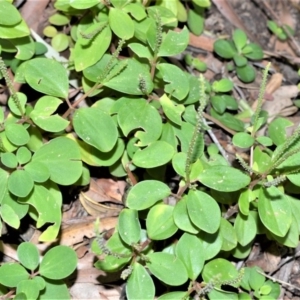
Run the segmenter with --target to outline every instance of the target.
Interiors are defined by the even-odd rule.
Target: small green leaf
[[[76,269],[77,261],[77,257],[76,252],[72,249],[66,246],[57,246],[46,252],[40,265],[39,272],[41,275],[49,279],[53,279],[57,280],[65,278],[71,274]]]
[[[248,148],[254,145],[255,140],[250,134],[243,132],[239,132],[234,135],[232,141],[234,145],[240,148]]]
[[[127,40],[133,37],[134,31],[134,24],[132,20],[128,15],[127,13],[120,9],[113,8],[111,7],[109,11],[109,23],[112,30],[118,37],[122,39]]]
[[[246,66],[248,61],[247,58],[246,58],[243,56],[239,54],[235,54],[233,58],[234,62],[237,67],[242,67]]]
[[[50,178],[50,174],[49,170],[46,166],[46,165],[41,162],[30,161],[26,166],[25,164],[24,170],[31,175],[32,179],[36,182],[40,182],[38,183],[44,182]]]
[[[250,214],[247,216],[243,215],[239,213],[236,218],[234,224],[234,229],[235,229],[238,241],[242,246],[245,246],[251,242],[255,237],[257,233],[257,230],[256,223],[253,216]]]
[[[210,0],[193,0],[191,1],[197,5],[197,6],[201,7],[206,8],[210,7],[211,3]]]
[[[162,141],[156,141],[150,144],[149,145],[149,146],[142,150],[138,150],[133,156],[132,160],[135,165],[139,167],[146,168],[152,168],[164,165],[169,162],[172,158],[174,154],[174,149],[171,145],[166,142]]]
[[[235,48],[231,42],[221,39],[218,39],[214,44],[214,51],[220,56],[226,59],[232,59],[235,54],[237,53]]]
[[[224,78],[218,81],[214,81],[212,85],[212,87],[213,91],[218,92],[228,92],[232,90],[233,86],[233,82],[230,80],[226,78]]]
[[[30,31],[27,25],[23,19],[20,20],[22,21],[15,25],[5,26],[7,25],[1,25],[0,23],[0,38],[5,39],[13,39],[18,38],[25,37],[30,35]],[[6,11],[4,11],[5,13],[6,15]]]
[[[272,186],[269,188],[261,188],[260,190],[258,202],[258,210],[260,218],[265,227],[273,233],[281,237],[285,236],[289,229],[291,225],[292,219],[292,215],[290,203],[284,194],[276,186]]]
[[[161,45],[159,49],[158,55],[159,57],[164,56],[174,56],[183,52],[187,46],[189,41],[189,34],[188,30],[185,26],[180,32],[171,31],[171,30],[163,37]]]
[[[215,233],[218,229],[220,225],[221,215],[220,209],[216,201],[212,197],[205,193],[201,191],[195,190],[197,191],[190,190],[188,195],[187,204],[188,213],[191,220],[197,227],[204,231],[208,233]]]
[[[247,42],[247,37],[245,33],[245,32],[240,29],[236,29],[233,33],[232,37],[235,45],[239,53],[240,51],[241,53],[242,47],[243,49]]]
[[[68,35],[67,35],[63,33],[58,33],[53,37],[51,41],[51,45],[57,52],[61,52],[65,50],[69,47],[69,39]]]
[[[249,47],[251,50],[251,52],[243,54],[246,56],[246,57],[252,60],[261,60],[263,57],[263,51],[261,47],[257,44],[253,43],[250,43],[246,46]]]
[[[210,100],[211,100],[211,103],[213,107],[217,113],[222,114],[225,112],[226,108],[226,104],[224,100],[223,98],[222,100],[222,96],[216,95],[214,96],[212,96]]]
[[[83,139],[86,143],[91,145],[103,152],[107,152],[111,150],[115,145],[117,141],[118,135],[117,128],[115,123],[112,118],[101,110],[95,107],[90,107],[88,108],[83,108],[76,110],[73,119],[73,123],[75,131],[81,139]]]
[[[14,228],[17,229],[20,227],[20,219],[11,206],[10,206],[6,204],[2,204],[1,207],[0,213],[1,217],[5,223]]]
[[[36,246],[33,244],[29,242],[22,242],[18,247],[17,252],[18,258],[21,264],[28,269],[32,271],[33,271],[38,267],[39,263],[39,252]]]
[[[60,13],[56,13],[52,15],[51,15],[48,20],[50,23],[51,24],[58,26],[63,26],[69,24],[70,20],[70,17],[62,14]]]
[[[162,75],[164,81],[168,83],[164,86],[164,90],[165,92],[170,94],[174,97],[178,99],[180,101],[184,99],[188,94],[189,90],[189,82],[187,77],[183,71],[178,67],[174,65],[165,63],[162,63],[157,66],[157,68],[160,72]]]
[[[99,4],[99,0],[74,0],[70,2],[70,4],[73,8],[80,9],[80,10],[85,9],[92,8],[92,7],[97,5]]]
[[[172,286],[177,286],[181,285],[187,281],[188,275],[185,267],[180,259],[171,254],[159,252],[155,252],[147,255],[150,261],[145,263],[149,269],[152,274],[159,279],[165,283]]]
[[[175,105],[165,93],[161,98],[160,96],[160,102],[162,106],[164,112],[170,121],[171,121],[176,124],[181,125],[182,121],[181,116],[185,109],[183,105]]]
[[[193,9],[189,9],[188,12],[188,16],[187,23],[189,28],[192,33],[198,36],[201,35],[204,29],[204,23],[205,19],[202,14],[199,13],[198,10]]]
[[[39,295],[40,290],[37,284],[34,280],[28,279],[29,280],[24,280],[19,283],[16,291],[17,295],[22,295],[22,293],[25,297],[23,298],[22,299],[26,300],[27,299],[37,299]],[[19,298],[17,299],[21,299],[22,298]],[[14,299],[16,299],[15,297]]]
[[[10,3],[7,1],[0,1],[0,24],[3,25],[8,26],[15,25],[20,22],[21,22],[22,18],[19,12],[14,5]]]
[[[172,236],[178,229],[174,222],[173,217],[173,213],[174,207],[164,204],[157,204],[151,208],[147,216],[146,222],[147,232],[148,236],[153,240],[163,240],[168,238]]]
[[[265,276],[260,273],[261,271],[263,274],[263,270],[256,266],[251,268],[250,269],[249,279],[248,279],[250,287],[254,290],[259,290],[259,289],[264,283],[266,279]]]
[[[9,176],[8,183],[8,188],[11,193],[19,197],[26,197],[31,191],[33,189],[34,183],[32,178],[28,172],[24,170],[16,170]]]
[[[35,58],[27,62],[26,61],[25,75],[25,79],[28,84],[35,90],[42,93],[52,96],[64,98],[68,97],[69,83],[67,71],[60,63],[52,59],[44,58]],[[47,70],[47,72],[44,71]]]
[[[153,57],[153,55],[149,47],[143,45],[139,43],[132,43],[127,46],[139,57],[142,58],[152,59]]]
[[[28,148],[23,146],[23,147],[18,148],[16,155],[16,156],[18,163],[22,165],[28,163],[30,160],[32,155],[30,151],[29,152]]]
[[[78,180],[82,173],[82,164],[81,159],[80,152],[75,142],[65,137],[58,137],[45,144],[40,148],[36,151],[32,158],[32,162],[39,162],[45,165],[48,169],[50,173],[50,179],[55,182],[62,185],[68,185],[72,184]],[[64,148],[64,152],[60,151]]]
[[[150,300],[154,299],[155,293],[155,287],[153,281],[151,277],[145,268],[145,267],[140,264],[136,262],[133,266],[133,270],[130,276],[127,281],[126,288],[126,295],[128,299],[128,300],[141,299],[145,300],[149,299]]]
[[[223,218],[221,218],[220,228],[219,233],[222,237],[222,245],[221,250],[226,251],[230,251],[236,248],[237,244],[237,238],[236,233],[231,223],[227,220]]]
[[[13,97],[11,96],[8,101],[8,105],[11,112],[18,116],[21,116],[21,113]],[[24,114],[25,110],[25,105],[27,101],[27,97],[24,93],[18,92],[17,91],[16,95],[19,101],[21,108]],[[0,4],[2,3],[1,1]]]
[[[29,141],[30,137],[28,132],[23,125],[14,123],[10,123],[5,125],[5,133],[8,140],[12,143],[18,146],[20,146],[24,145]]]
[[[287,137],[286,129],[294,125],[294,123],[289,120],[288,119],[279,117],[274,120],[269,124],[268,131],[269,136],[272,140],[275,145],[278,146],[286,141]]]
[[[204,170],[198,177],[201,182],[205,185],[209,187],[218,191],[229,192],[236,191],[242,188],[247,186],[250,182],[250,177],[239,170],[228,166],[213,166]]]
[[[29,275],[25,269],[24,267],[17,263],[4,263],[0,268],[0,283],[5,286],[8,287],[13,288],[15,287],[23,280],[29,279]]]
[[[38,300],[61,299],[70,299],[70,295],[69,290],[67,286],[63,281],[57,280],[54,281],[50,280],[45,280],[45,288],[40,292]]]
[[[17,167],[18,166],[18,162],[17,158],[15,154],[10,152],[6,152],[1,154],[1,163],[5,166],[9,168],[13,168],[13,169]]]
[[[201,240],[196,236],[188,233],[184,233],[180,238],[177,244],[176,249],[176,254],[182,261],[186,268],[188,273],[189,279],[194,280],[198,277],[204,265],[204,256],[202,255],[203,251]]]
[[[252,65],[248,64],[246,66],[240,67],[236,67],[236,69],[237,75],[239,79],[246,83],[248,83],[252,82],[255,78],[256,74],[255,70]]]
[[[141,228],[140,223],[138,218],[138,214],[137,210],[129,209],[123,209],[120,214],[118,218],[118,231],[122,239],[126,244],[131,245],[136,244],[140,239],[141,232]]]

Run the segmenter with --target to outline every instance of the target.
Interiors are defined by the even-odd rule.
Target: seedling
[[[295,33],[293,29],[288,25],[284,25],[281,27],[277,25],[278,24],[271,20],[268,20],[267,25],[269,29],[278,39],[282,41],[286,41],[289,37],[287,33],[287,32],[291,35],[293,36]]]

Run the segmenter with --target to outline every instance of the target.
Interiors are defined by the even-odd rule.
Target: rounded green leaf
[[[99,0],[72,0],[74,1],[70,1],[70,5],[74,8],[79,9],[87,9],[92,7],[98,4],[99,4]]]
[[[5,166],[9,168],[16,168],[18,164],[18,162],[17,158],[15,154],[10,152],[6,152],[1,154],[1,163]]]
[[[222,258],[218,258],[211,261],[205,265],[202,274],[203,278],[207,283],[215,279],[217,274],[218,274],[218,281],[220,282],[224,281],[233,280],[237,278],[238,276],[238,272],[232,264],[228,261]]]
[[[16,292],[17,296],[22,295],[22,293],[25,297],[14,299],[26,300],[27,299],[37,299],[39,295],[40,289],[39,291],[39,287],[35,281],[31,279],[27,279],[29,280],[24,280],[22,281],[18,284]]]
[[[8,105],[11,112],[18,116],[21,116],[21,113],[19,107],[17,106],[15,101],[13,97],[11,96],[8,101]],[[19,101],[20,105],[20,107],[23,113],[25,112],[25,105],[27,101],[27,97],[24,93],[18,92],[17,91],[16,95]],[[0,3],[2,3],[1,1]]]
[[[248,281],[251,288],[251,289],[256,290],[258,290],[264,283],[266,279],[264,275],[258,272],[263,272],[263,270],[257,266],[253,266],[255,267],[250,268],[250,272]]]
[[[50,280],[45,280],[45,288],[40,292],[38,300],[61,299],[70,299],[70,295],[69,290],[66,284],[62,281],[56,280],[54,281]]]
[[[235,219],[234,228],[235,229],[238,241],[242,246],[246,246],[248,244],[253,240],[256,235],[257,231],[256,223],[253,216],[250,213],[248,216],[244,216],[240,212]]]
[[[24,37],[30,35],[30,31],[27,25],[23,19],[20,20],[22,21],[12,26],[0,25],[0,38],[5,39],[12,39]]]
[[[5,223],[14,228],[17,229],[20,227],[20,219],[19,217],[11,206],[2,203],[0,213],[1,217]]]
[[[248,148],[252,146],[254,144],[255,140],[250,134],[243,132],[239,132],[234,135],[232,141],[234,145],[240,148]]]
[[[214,44],[214,51],[220,56],[227,59],[232,59],[235,54],[236,54],[236,50],[232,43],[229,42],[225,40],[219,39]]]
[[[218,191],[228,192],[235,191],[247,186],[250,182],[250,177],[239,170],[228,166],[213,166],[204,170],[198,177],[201,183],[209,187]]]
[[[162,240],[166,239],[174,234],[178,229],[174,222],[173,217],[173,213],[174,207],[164,204],[157,204],[151,208],[147,216],[146,222],[147,232],[148,236],[153,240]]]
[[[56,13],[52,15],[48,18],[48,20],[50,23],[51,24],[59,26],[67,25],[70,21],[70,17],[67,16],[59,13]]]
[[[188,233],[184,233],[180,238],[176,246],[176,256],[181,259],[181,260],[185,266],[188,273],[189,279],[196,280],[202,270],[204,263],[204,258],[202,244],[200,239],[196,236]]]
[[[188,275],[185,267],[179,258],[176,258],[173,254],[159,252],[155,252],[148,255],[149,260],[146,264],[152,274],[160,280],[169,285],[173,286],[177,286],[181,285],[187,281]]]
[[[247,46],[250,50],[251,48],[251,53],[250,51],[244,54],[247,58],[254,60],[261,60],[263,57],[263,51],[261,47],[257,44],[253,43],[249,43]]]
[[[26,197],[31,191],[33,189],[34,183],[32,178],[28,172],[24,170],[17,170],[12,173],[11,174],[8,179],[8,190],[13,194],[16,196],[21,197]]]
[[[187,23],[189,28],[192,33],[198,36],[203,32],[204,28],[204,21],[205,19],[202,14],[193,9],[189,9],[188,12],[188,16]]]
[[[261,188],[259,195],[258,204],[258,208],[259,216],[262,222],[266,228],[276,235],[282,237],[286,235],[291,225],[292,219],[291,205],[288,199],[282,191],[280,191],[276,186],[272,186],[269,188]]]
[[[57,246],[47,251],[40,265],[39,272],[42,276],[49,279],[53,279],[57,280],[65,278],[71,274],[76,269],[77,261],[77,257],[76,252],[72,249],[66,246]]]
[[[243,56],[239,54],[235,54],[233,58],[234,62],[237,67],[242,67],[246,65],[247,65],[248,59]]]
[[[137,210],[129,209],[123,209],[120,214],[118,218],[118,231],[123,241],[129,245],[136,244],[140,239],[141,232],[141,228],[138,216],[138,214]]]
[[[168,143],[164,141],[156,141],[152,143],[147,147],[145,149],[136,151],[132,159],[133,162],[136,166],[144,168],[152,168],[164,165],[169,162],[172,158],[175,152],[174,148]]]
[[[23,280],[29,279],[29,275],[25,269],[24,267],[17,263],[4,263],[0,268],[0,283],[5,286],[11,288],[15,287]]]
[[[32,158],[32,162],[39,162],[45,165],[48,169],[50,173],[50,179],[56,183],[63,185],[70,185],[77,181],[80,177],[82,173],[82,165],[80,152],[75,142],[68,138],[64,137],[58,137],[45,144],[40,148],[36,151]]]
[[[73,123],[75,131],[81,139],[83,139],[86,143],[91,145],[103,152],[107,152],[111,150],[115,145],[117,141],[118,137],[118,133],[116,125],[112,118],[107,114],[101,110],[95,107],[91,107],[89,108],[82,108],[77,110],[74,115],[73,119]]]
[[[29,173],[34,181],[39,183],[44,182],[49,179],[50,175],[49,169],[42,163],[40,162],[32,161],[25,165],[24,169]]]
[[[232,90],[233,86],[233,82],[230,80],[226,78],[223,78],[223,79],[216,81],[213,82],[212,87],[213,91],[218,92],[228,92]]]
[[[48,95],[64,98],[68,96],[69,83],[67,70],[58,62],[52,59],[44,58],[35,58],[27,62],[26,61],[25,75],[25,79],[28,84],[35,90]]]
[[[24,145],[29,141],[30,137],[28,132],[23,125],[20,124],[10,123],[5,126],[5,133],[8,140],[12,143],[18,146],[20,146]]]
[[[170,292],[163,295],[156,299],[159,300],[179,300],[183,299],[187,296],[187,292],[176,291],[174,292]]]
[[[22,20],[22,18],[19,12],[14,5],[10,3],[7,1],[0,1],[0,24],[2,25],[9,26],[14,25],[18,23]]]
[[[33,271],[34,270],[38,267],[39,263],[39,252],[36,246],[33,244],[29,242],[22,242],[18,247],[17,252],[18,258],[21,264],[26,268]]]
[[[120,39],[122,39],[126,40],[132,38],[134,33],[134,24],[132,20],[128,15],[127,13],[120,9],[113,8],[111,7],[109,11],[109,23],[112,30]]]
[[[18,163],[22,165],[23,164],[25,164],[30,161],[31,157],[32,156],[31,151],[28,150],[28,148],[23,146],[23,147],[18,148],[16,155],[16,157],[18,161]]]
[[[237,238],[236,233],[231,223],[227,220],[223,218],[221,218],[220,228],[219,233],[221,235],[222,239],[222,245],[221,250],[226,251],[230,251],[237,247]]]
[[[197,191],[190,190],[188,195],[187,204],[188,213],[190,218],[194,225],[195,225],[202,230],[208,233],[215,233],[218,229],[220,225],[221,215],[220,209],[218,204],[212,197],[205,193],[201,191],[195,190]]]
[[[187,195],[184,195],[182,199],[178,202],[177,203],[174,208],[173,215],[174,221],[177,227],[183,231],[195,234],[199,232],[199,229],[192,223],[190,218],[188,214],[187,205]]]
[[[69,45],[69,38],[66,34],[62,33],[58,33],[52,38],[51,43],[52,46],[56,51],[61,52],[67,49]]]
[[[168,196],[171,192],[169,187],[165,184],[159,181],[153,180],[145,180],[138,183],[131,188],[129,192],[126,200],[126,204],[129,208],[139,210],[143,210],[152,206],[152,205]]]
[[[220,251],[222,247],[223,240],[219,229],[216,233],[212,234],[207,233],[201,230],[197,236],[201,240],[204,258],[205,260],[209,260],[215,257]]]
[[[128,299],[141,299],[145,300],[149,299],[150,300],[154,299],[155,293],[155,287],[153,281],[151,277],[145,268],[145,267],[140,264],[136,262],[133,267],[133,270],[130,276],[127,281],[126,286],[126,295]]]
[[[246,83],[250,83],[251,82],[255,79],[256,74],[255,70],[252,65],[248,64],[242,67],[236,67],[236,69],[237,75],[239,79]]]
[[[233,33],[232,37],[235,45],[238,51],[241,52],[242,48],[246,45],[247,41],[247,37],[245,33],[245,32],[240,29],[236,29]]]
[[[226,104],[222,96],[218,95],[214,96],[212,96],[210,100],[211,100],[211,103],[213,107],[217,113],[222,114],[225,112],[226,108]]]

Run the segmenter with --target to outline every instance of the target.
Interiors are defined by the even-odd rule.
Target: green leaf
[[[184,26],[184,28],[179,32],[171,31],[171,30],[163,37],[161,45],[159,49],[158,56],[158,57],[165,56],[174,56],[183,52],[186,48],[188,44],[189,40],[189,33],[188,29]]]
[[[46,252],[40,265],[39,272],[41,275],[49,279],[55,279],[57,280],[65,278],[71,274],[76,269],[77,261],[77,257],[76,252],[72,249],[66,246],[57,246]]]
[[[214,51],[220,56],[226,59],[232,59],[235,54],[236,54],[236,50],[232,43],[229,42],[225,40],[220,39],[216,41],[215,40],[213,47],[214,47]]]
[[[204,256],[202,255],[203,251],[201,240],[196,236],[188,233],[184,233],[180,238],[176,246],[176,256],[181,259],[186,268],[188,273],[189,279],[194,280],[198,277],[204,265]]]
[[[51,15],[48,20],[50,23],[51,24],[58,26],[63,26],[69,24],[70,20],[70,17],[62,14],[60,13],[56,13],[52,15]]]
[[[30,116],[34,123],[44,130],[50,132],[59,132],[65,129],[69,125],[69,121],[66,120],[59,116],[58,114],[52,115],[57,109],[58,107],[63,101],[55,97],[51,96],[44,96],[39,99],[35,105],[34,109],[31,111]]]
[[[23,125],[14,123],[10,123],[5,125],[5,133],[8,140],[12,143],[18,146],[20,146],[24,145],[29,141],[30,137],[28,132]]]
[[[139,167],[146,168],[152,168],[164,165],[169,162],[172,158],[174,154],[175,150],[174,149],[171,145],[166,142],[162,141],[156,141],[150,144],[149,145],[149,146],[142,150],[138,150],[133,156],[132,160],[135,165]]]
[[[45,165],[48,169],[50,173],[50,179],[55,182],[62,185],[70,185],[78,180],[82,173],[82,164],[81,159],[80,152],[75,142],[65,137],[58,137],[45,144],[39,149],[35,153],[32,158],[32,162],[39,162]],[[64,149],[64,151],[60,150]]]
[[[220,225],[221,215],[220,209],[216,201],[212,197],[205,193],[201,191],[195,190],[197,191],[190,190],[188,195],[187,204],[188,213],[191,220],[197,227],[204,231],[208,233],[215,233],[218,229]]]
[[[191,1],[197,5],[197,6],[201,7],[206,8],[210,7],[211,3],[210,0],[193,0]]]
[[[33,189],[34,183],[32,178],[28,172],[23,170],[16,170],[9,176],[8,183],[8,188],[11,193],[19,197],[26,197],[31,191]]]
[[[98,4],[99,4],[99,0],[74,0],[70,2],[70,4],[73,8],[80,9],[87,9],[92,7]]]
[[[187,23],[189,28],[192,33],[198,36],[201,35],[204,29],[204,21],[205,19],[202,14],[200,14],[197,10],[193,9],[189,9],[188,12],[188,16]]]
[[[141,230],[141,226],[138,218],[138,214],[137,210],[129,209],[124,208],[121,212],[118,218],[118,231],[122,239],[126,244],[131,245],[136,244],[140,240]]]
[[[251,52],[243,54],[246,56],[246,57],[252,60],[261,60],[263,57],[263,51],[261,47],[257,44],[253,43],[250,43],[246,46],[249,47],[251,50]]]
[[[10,288],[14,288],[15,287],[23,280],[25,280],[29,278],[29,274],[27,272],[24,267],[17,263],[4,263],[0,268],[0,283],[5,286]]]
[[[0,213],[1,217],[5,223],[14,228],[17,229],[20,227],[20,220],[18,216],[15,212],[12,207],[6,204],[2,204],[1,207]]]
[[[75,68],[77,72],[81,71],[85,69],[90,66],[94,65],[98,61],[99,61],[104,54],[108,48],[111,42],[112,34],[110,29],[106,22],[99,22],[101,23],[96,23],[90,26],[84,33],[87,37],[90,33],[94,34],[90,40],[81,35],[76,42],[73,53],[74,57]]]
[[[198,177],[201,183],[209,187],[218,191],[228,192],[237,191],[246,186],[250,183],[250,177],[239,170],[228,166],[213,166],[204,170]]]
[[[23,147],[18,148],[16,155],[17,160],[19,164],[25,164],[30,161],[32,155],[30,151],[29,152],[28,148],[23,146]]]
[[[204,258],[205,260],[209,260],[215,257],[220,251],[222,247],[223,239],[221,233],[220,235],[220,230],[213,234],[211,234],[207,233],[201,230],[197,236],[201,240]]]
[[[145,267],[140,264],[136,262],[133,266],[133,270],[130,276],[127,281],[126,288],[126,295],[128,299],[128,300],[141,299],[150,300],[154,299],[155,293],[155,287],[153,281],[151,277],[145,268]]]
[[[15,56],[16,59],[23,60],[28,60],[31,58],[32,58],[35,53],[35,45],[33,39],[29,36],[25,36],[27,37],[22,37],[10,40],[15,46],[17,50],[17,54]]]
[[[13,169],[17,167],[18,166],[18,162],[17,158],[15,154],[10,152],[6,152],[1,154],[1,163],[5,166]]]
[[[234,135],[232,141],[234,145],[240,148],[248,148],[254,145],[255,140],[250,134],[243,132],[239,132]]]
[[[14,5],[6,1],[1,1],[0,4],[0,24],[3,25],[8,26],[15,25],[20,22],[21,22],[22,18],[19,12]]]
[[[126,204],[129,208],[139,210],[143,210],[150,207],[159,201],[167,197],[171,192],[169,187],[165,184],[159,181],[153,180],[145,180],[138,183],[131,188],[127,196]]]
[[[183,299],[187,296],[187,292],[184,292],[177,291],[173,292],[170,292],[163,295],[156,299],[159,300],[179,300]]]
[[[247,58],[246,58],[243,56],[239,54],[235,54],[233,58],[234,62],[237,67],[242,67],[246,66],[248,62]]]
[[[136,131],[135,135],[139,140],[137,146],[143,147],[155,141],[160,137],[162,129],[162,121],[160,116],[157,110],[143,99],[137,99],[123,98],[122,105],[118,113],[118,122],[121,129],[124,135],[128,136],[131,131],[142,127],[143,131]]]
[[[152,59],[153,57],[153,55],[149,47],[143,45],[139,43],[130,43],[128,46],[138,57],[143,58]]]
[[[8,25],[8,26],[0,24],[0,38],[5,39],[11,39],[24,37],[30,35],[30,31],[27,25],[23,19],[18,24],[12,25]],[[5,10],[5,14],[7,13]]]
[[[191,221],[188,214],[187,205],[187,195],[185,195],[180,199],[182,200],[178,201],[174,208],[173,214],[174,222],[178,228],[189,233],[196,234],[200,231],[199,230]]]
[[[264,283],[266,279],[264,275],[263,275],[258,272],[262,272],[264,271],[260,268],[256,266],[251,268],[250,269],[248,281],[251,288],[251,289],[256,290],[258,290]]]
[[[164,112],[170,121],[171,121],[176,124],[181,125],[182,121],[181,116],[185,109],[184,105],[175,105],[165,93],[161,98],[160,96],[160,103],[162,106]]]
[[[258,210],[260,218],[265,227],[273,233],[281,237],[285,236],[289,229],[292,221],[292,215],[290,203],[284,194],[277,187],[273,186],[269,188],[261,188],[260,190],[258,202]]]
[[[286,141],[287,137],[286,129],[289,127],[293,126],[295,124],[289,120],[288,119],[279,117],[280,118],[277,118],[270,123],[268,129],[268,134],[269,136],[272,140],[275,145],[278,146]]]
[[[236,248],[237,244],[237,238],[236,233],[231,223],[225,219],[221,217],[221,221],[219,233],[222,237],[222,245],[221,250],[226,251],[230,251]]]
[[[10,111],[14,114],[18,116],[21,116],[21,113],[13,97],[11,95],[8,101],[8,104]],[[24,94],[20,92],[17,92],[16,95],[19,101],[22,111],[25,112],[25,105],[27,101],[27,96]],[[0,4],[2,3],[4,2],[0,2]]]
[[[216,112],[212,109],[211,110],[211,116],[217,119],[218,120],[227,127],[236,131],[244,131],[245,124],[240,120],[235,117],[231,114],[226,112],[221,115]]]
[[[185,267],[180,259],[171,254],[159,252],[155,252],[147,255],[150,261],[145,263],[149,269],[152,274],[160,280],[169,285],[173,286],[177,286],[181,285],[187,281],[188,275]]]
[[[162,63],[157,66],[157,68],[160,72],[162,75],[164,81],[168,83],[164,86],[164,90],[165,92],[170,94],[174,97],[180,101],[184,99],[188,94],[189,90],[189,82],[187,77],[183,71],[178,67],[174,65],[165,63]]]
[[[232,90],[233,86],[233,82],[230,80],[226,78],[223,78],[223,79],[216,81],[213,82],[212,87],[213,91],[218,92],[228,92]]]
[[[236,67],[236,69],[237,75],[239,79],[246,83],[250,83],[251,82],[255,79],[256,74],[255,70],[252,65],[248,64],[242,67]]]
[[[52,96],[64,98],[67,98],[69,89],[69,83],[67,70],[58,62],[52,59],[44,58],[34,58],[26,63],[25,74],[24,74],[26,82],[35,90],[42,93]],[[47,70],[47,72],[44,71]]]
[[[45,280],[46,284],[44,289],[40,292],[39,299],[40,300],[59,299],[70,299],[70,294],[67,286],[63,281],[55,280]]]
[[[203,270],[202,273],[203,278],[205,281],[207,283],[211,281],[216,279],[216,274],[218,274],[218,282],[233,280],[237,278],[238,276],[238,272],[232,264],[228,261],[222,258],[219,258],[212,260],[205,265]]]
[[[115,69],[118,69],[118,65],[126,66],[121,68],[121,71],[117,72],[113,78],[103,83],[105,87],[106,86],[117,91],[127,94],[134,95],[143,95],[143,91],[140,88],[140,83],[143,78],[144,83],[147,93],[151,93],[153,89],[153,84],[148,66],[144,64],[133,58],[131,59],[123,60],[119,62]]]
[[[257,233],[257,230],[256,223],[253,216],[250,214],[247,216],[243,215],[239,212],[234,223],[234,229],[235,229],[238,241],[242,246],[246,246],[248,244],[254,239]]]
[[[38,267],[40,258],[39,256],[39,252],[36,246],[33,244],[29,242],[22,242],[18,247],[17,252],[18,258],[21,264],[28,269],[32,271],[33,271]]]
[[[81,108],[76,111],[73,118],[73,123],[75,131],[81,139],[82,139],[88,144],[92,145],[97,149],[103,152],[107,152],[113,149],[117,141],[118,133],[116,125],[112,118],[101,110],[97,108],[93,107],[87,108]]]
[[[37,299],[40,291],[36,282],[30,279],[28,280],[24,280],[19,283],[16,291],[17,295],[24,294],[26,295],[26,297],[22,299]]]
[[[51,41],[51,45],[57,52],[61,52],[65,50],[69,47],[69,39],[68,35],[67,35],[63,33],[58,33],[53,37]]]
[[[25,164],[24,170],[31,175],[32,179],[36,182],[40,182],[39,183],[47,181],[50,177],[50,173],[48,167],[47,169],[46,165],[41,162],[30,161],[26,166]]]
[[[226,108],[226,104],[224,100],[223,98],[222,100],[222,96],[216,95],[217,96],[212,96],[210,100],[211,100],[211,103],[214,109],[217,113],[222,114],[225,112]]]
[[[146,18],[147,16],[146,12],[145,11],[145,7],[141,4],[143,3],[131,3],[127,4],[127,2],[125,7],[123,7],[123,10],[129,13],[138,21],[140,21]]]
[[[120,38],[126,40],[132,38],[134,33],[134,24],[132,20],[128,15],[127,13],[120,9],[113,8],[111,7],[109,11],[109,24],[113,32]]]
[[[245,33],[245,32],[240,29],[236,29],[233,33],[232,37],[235,45],[239,53],[240,52],[241,52],[245,45],[246,45],[247,41],[247,37]]]

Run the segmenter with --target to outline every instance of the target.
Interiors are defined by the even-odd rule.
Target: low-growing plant
[[[246,33],[240,29],[236,29],[233,33],[231,40],[218,39],[214,44],[214,51],[221,57],[228,60],[233,60],[234,64],[234,69],[239,79],[245,82],[252,82],[255,78],[255,70],[248,60],[261,60],[263,57],[263,53],[262,49],[258,44],[254,43],[248,43]],[[228,69],[231,70],[231,67]]]
[[[276,297],[278,287],[258,279],[259,284],[252,284],[244,274],[251,272],[247,269],[238,271],[228,258],[244,259],[248,256],[256,236],[260,234],[285,246],[296,247],[298,243],[300,224],[296,214],[300,209],[299,202],[291,195],[299,193],[299,126],[289,138],[284,129],[292,123],[281,117],[266,125],[267,115],[261,108],[268,72],[268,68],[264,73],[257,109],[250,122],[246,124],[229,114],[227,110],[237,110],[236,100],[231,96],[232,82],[225,78],[210,84],[201,76],[193,76],[170,62],[169,58],[184,51],[189,42],[189,31],[185,26],[175,32],[180,18],[175,13],[173,4],[180,1],[138,1],[116,0],[105,1],[57,0],[54,4],[57,11],[50,21],[58,32],[53,35],[52,44],[58,51],[65,49],[55,38],[63,26],[72,26],[67,35],[70,56],[67,63],[61,63],[51,58],[44,46],[32,41],[28,27],[12,4],[1,0],[4,10],[0,10],[0,39],[1,51],[0,70],[12,95],[8,101],[8,112],[0,111],[0,171],[1,181],[0,212],[2,223],[18,229],[22,218],[28,214],[36,223],[36,228],[45,228],[39,241],[51,241],[57,238],[61,225],[62,195],[58,186],[88,185],[90,180],[89,167],[106,167],[113,177],[129,177],[132,185],[129,190],[114,233],[107,242],[101,230],[101,223],[96,225],[96,236],[91,249],[100,257],[94,266],[108,272],[122,271],[122,277],[126,282],[127,299],[180,299],[184,298],[241,299],[253,291],[254,296],[261,299],[265,296]],[[215,44],[216,53],[224,58],[235,60],[237,75],[244,81],[253,81],[254,71],[247,59],[262,59],[261,47],[252,43],[248,44],[246,35],[238,29],[233,36],[233,41],[218,40]],[[213,144],[207,145],[204,138],[208,127],[205,116],[232,131],[234,146],[251,151],[248,161],[237,155],[241,167],[233,167],[219,152],[219,148]],[[47,279],[62,279],[74,270],[75,259],[64,276],[50,277],[42,263],[48,257],[70,248],[52,248],[45,256],[39,269],[39,274]],[[29,86],[38,96],[15,91],[7,67],[12,70],[16,82]],[[11,268],[22,268],[23,280],[28,280],[27,271],[18,263]],[[268,126],[268,136],[259,136],[259,128]],[[69,93],[71,83],[79,93],[74,99]],[[21,281],[13,277],[14,286],[0,282],[10,288],[17,288]],[[20,263],[35,274],[38,264],[31,270],[20,257]],[[9,20],[1,15],[2,11],[12,14]],[[168,185],[171,175],[175,180],[175,186]],[[195,0],[197,6],[209,1]],[[27,257],[37,257],[33,249]],[[56,290],[60,282],[52,282]]]
[[[278,26],[278,24],[272,20],[268,20],[267,22],[267,26],[272,33],[280,40],[282,41],[286,41],[289,37],[288,32],[292,37],[295,33],[294,30],[288,25]]]

